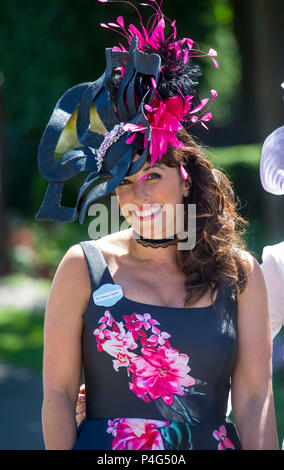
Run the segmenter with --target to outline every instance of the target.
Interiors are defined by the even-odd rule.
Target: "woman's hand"
[[[78,426],[85,418],[85,384],[82,384],[79,390],[76,407],[76,421]]]

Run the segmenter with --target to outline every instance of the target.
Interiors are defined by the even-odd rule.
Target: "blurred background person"
[[[263,250],[261,267],[267,284],[271,321],[271,330],[273,339],[280,331],[284,324],[284,232],[283,235],[283,241],[279,243],[265,246]],[[272,194],[282,196],[284,195],[284,126],[281,126],[271,133],[266,139],[263,146],[260,164],[260,178],[264,190]],[[284,439],[282,445],[282,450],[284,447]],[[284,88],[284,81],[281,86]]]

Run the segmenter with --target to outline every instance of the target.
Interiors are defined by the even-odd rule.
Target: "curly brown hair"
[[[184,199],[185,207],[185,230],[187,230],[187,210],[186,203],[196,205],[196,243],[193,249],[177,250],[177,265],[186,276],[185,287],[187,293],[184,302],[184,306],[196,303],[200,299],[211,289],[212,305],[215,291],[219,288],[222,280],[228,280],[234,284],[235,288],[233,294],[234,298],[238,298],[239,294],[244,290],[248,279],[248,265],[246,259],[242,254],[242,250],[247,250],[246,243],[244,239],[245,231],[244,226],[250,223],[237,214],[237,206],[240,201],[236,200],[229,179],[221,170],[214,168],[208,159],[205,147],[200,145],[183,129],[177,132],[177,137],[187,147],[183,149],[169,146],[167,151],[162,160],[163,164],[170,167],[176,167],[180,176],[180,162],[188,173],[188,180],[190,184],[189,195]]]

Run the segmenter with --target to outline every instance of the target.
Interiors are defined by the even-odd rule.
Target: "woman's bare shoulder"
[[[64,255],[60,263],[59,268],[64,270],[65,275],[67,272],[70,276],[74,276],[79,279],[85,284],[87,279],[89,278],[88,268],[83,248],[79,242],[69,247],[69,248]],[[124,246],[129,238],[131,229],[127,229],[119,232],[115,232],[107,235],[99,239],[95,240],[88,240],[88,242],[98,246],[106,253],[112,253],[119,249],[120,247]]]
[[[249,251],[242,249],[241,249],[237,247],[232,248],[234,249],[241,258],[244,263],[246,267],[246,271],[248,275],[252,272],[254,268],[258,265],[260,266],[257,260]]]
[[[130,228],[131,229],[121,230],[123,231],[114,232],[103,237],[97,240],[93,240],[92,243],[93,242],[99,246],[102,250],[103,251],[110,254],[115,252],[124,251],[127,245],[131,235],[132,229]]]
[[[258,261],[254,255],[248,251],[244,250],[240,250],[240,254],[243,260],[246,261],[247,266],[249,275],[253,274],[253,272],[261,271],[261,269],[260,265]]]
[[[240,300],[244,302],[250,302],[257,297],[262,297],[262,295],[265,300],[266,294],[266,286],[264,277],[261,266],[255,256],[251,252],[242,249],[240,254],[242,258],[245,263],[247,272],[247,282],[245,288],[240,295]]]
[[[85,267],[86,265],[84,253],[82,247],[79,242],[69,247],[67,251],[65,253],[59,265],[59,269],[61,267],[65,270],[69,270],[71,274],[74,269],[74,268],[79,269],[79,273],[77,270],[74,274],[80,274],[80,271],[85,271]]]
[[[76,294],[80,293],[80,297],[87,299],[90,292],[90,284],[89,273],[87,264],[82,247],[79,243],[77,243],[69,247],[63,256],[57,268],[53,281],[53,285],[58,286],[63,289],[69,291],[74,291],[74,287],[76,286]]]
[[[240,255],[242,259],[247,260],[251,262],[254,257],[253,256],[249,251],[242,249],[241,249],[237,247],[233,247],[234,250]]]

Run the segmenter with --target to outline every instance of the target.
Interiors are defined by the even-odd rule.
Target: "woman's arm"
[[[81,381],[81,350],[82,316],[88,303],[90,290],[90,284],[88,271],[81,245],[74,245],[66,253],[59,265],[53,280],[46,308],[44,330],[43,382],[44,397],[42,411],[42,422],[45,445],[46,449],[58,449],[62,450],[72,449],[76,440],[76,428],[75,411],[77,396]]]
[[[276,427],[272,382],[272,344],[269,317],[269,310],[266,283],[260,266],[256,259],[246,252],[249,266],[249,278],[247,287],[239,297],[238,308],[238,324],[239,348],[237,364],[232,379],[232,407],[235,420],[239,433],[243,450],[275,450],[279,449]]]

